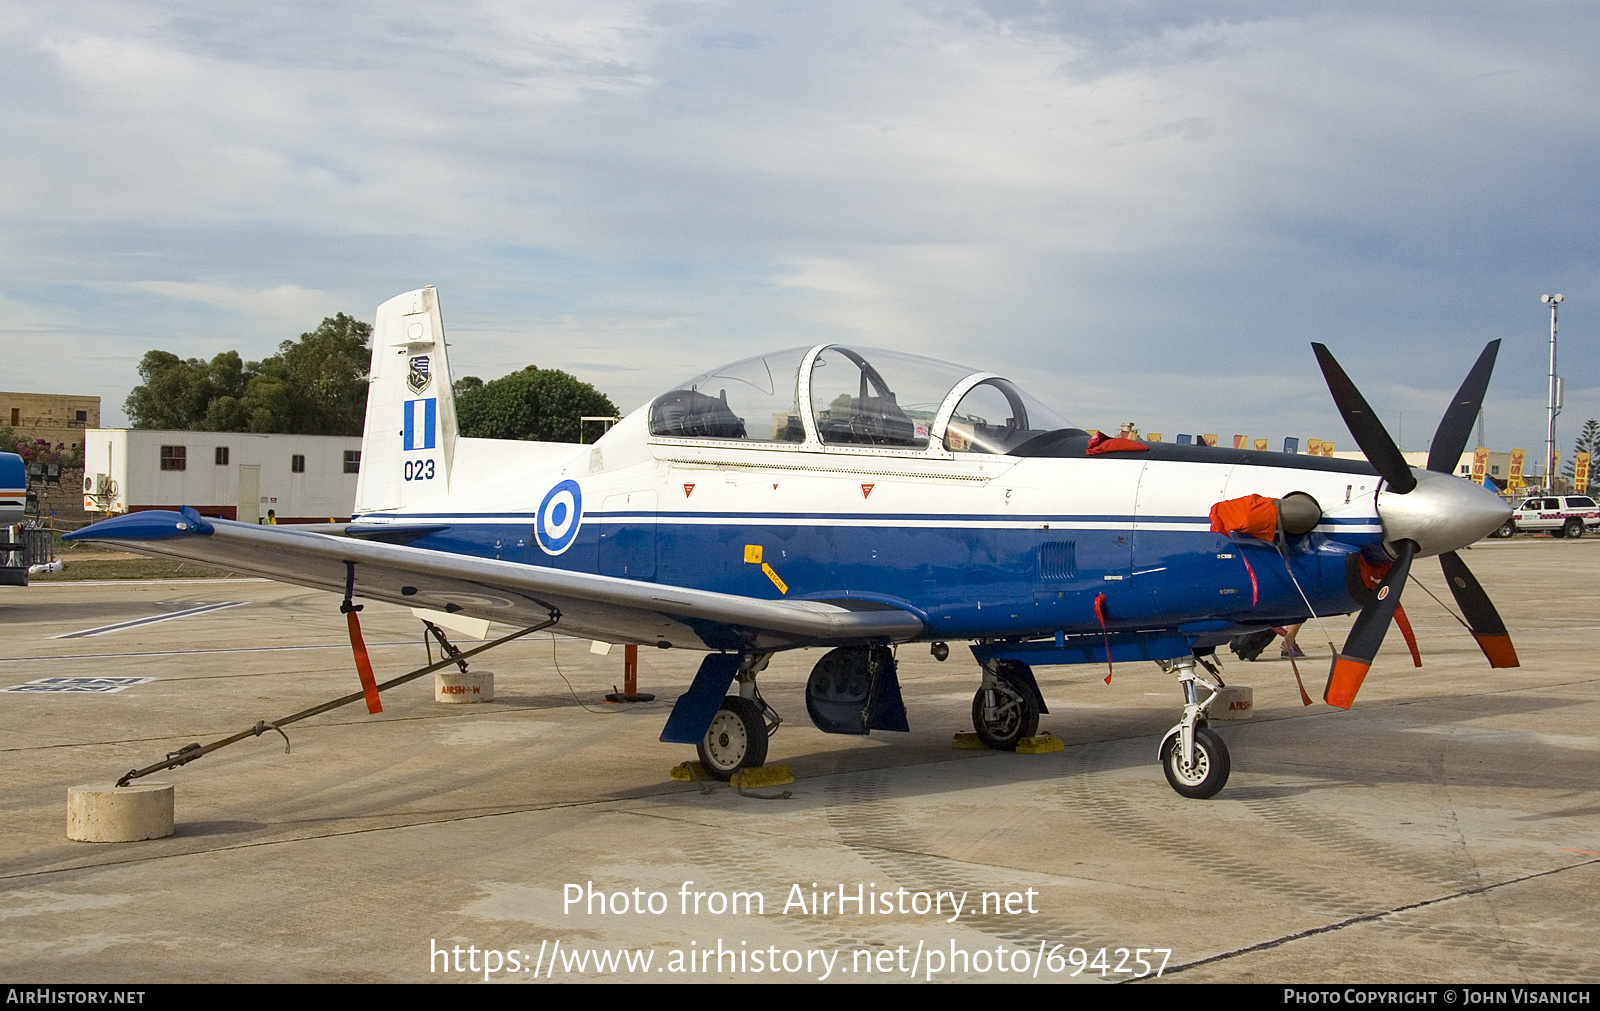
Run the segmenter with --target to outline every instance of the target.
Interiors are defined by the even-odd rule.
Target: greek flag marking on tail
[[[404,451],[429,450],[434,449],[436,445],[437,415],[437,398],[405,401],[404,409],[403,447]]]

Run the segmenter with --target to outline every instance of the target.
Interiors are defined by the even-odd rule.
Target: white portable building
[[[361,437],[352,437],[124,429],[90,429],[85,432],[84,507],[89,513],[115,513],[192,506],[203,515],[247,522],[264,522],[271,511],[279,523],[343,521],[351,516],[360,465]]]

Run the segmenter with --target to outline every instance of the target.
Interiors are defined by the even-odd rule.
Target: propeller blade
[[[1414,489],[1417,482],[1403,456],[1373,411],[1325,345],[1313,342],[1312,347],[1334,400],[1350,432],[1367,458],[1394,493],[1405,494]]]
[[[1476,640],[1493,668],[1516,667],[1520,665],[1507,629],[1481,585],[1456,552],[1448,552],[1438,556],[1448,585],[1463,613]]]
[[[1395,542],[1397,556],[1378,586],[1376,597],[1361,610],[1347,638],[1343,651],[1335,656],[1324,694],[1324,701],[1339,708],[1350,709],[1382,641],[1400,600],[1400,594],[1418,545],[1408,538]]]
[[[1487,345],[1463,382],[1436,430],[1431,446],[1426,469],[1440,473],[1454,473],[1471,431],[1471,427],[1480,410],[1501,341],[1497,339]]]
[[[1413,659],[1414,666],[1419,668],[1423,666],[1415,636],[1403,606],[1397,605],[1394,616],[1395,625],[1399,628]]]

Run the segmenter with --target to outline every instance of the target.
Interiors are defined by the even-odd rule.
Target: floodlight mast
[[[1556,374],[1558,318],[1558,306],[1565,296],[1559,294],[1544,294],[1540,300],[1550,306],[1550,360],[1548,382],[1548,421],[1545,466],[1545,491],[1552,494],[1555,490],[1555,420],[1560,408],[1559,380]]]

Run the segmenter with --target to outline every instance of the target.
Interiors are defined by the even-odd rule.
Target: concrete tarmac
[[[495,671],[497,700],[481,705],[436,705],[429,676],[384,694],[384,713],[370,717],[359,703],[288,728],[293,752],[271,731],[154,778],[177,784],[175,836],[127,845],[67,841],[66,792],[358,688],[336,596],[260,581],[152,581],[0,588],[0,689],[54,677],[153,678],[113,693],[0,691],[0,964],[16,982],[365,981],[1127,981],[1143,970],[1173,982],[1559,982],[1600,980],[1600,796],[1595,791],[1600,684],[1591,662],[1600,622],[1600,541],[1484,541],[1464,554],[1510,626],[1522,667],[1491,671],[1468,634],[1422,587],[1449,601],[1436,562],[1419,560],[1404,598],[1426,665],[1416,670],[1393,629],[1352,712],[1300,704],[1290,666],[1273,648],[1253,665],[1227,658],[1225,676],[1255,688],[1255,719],[1215,725],[1232,750],[1232,779],[1215,800],[1186,801],[1167,787],[1154,751],[1181,708],[1176,683],[1152,664],[1119,665],[1108,687],[1104,668],[1041,668],[1039,680],[1065,751],[1037,756],[953,750],[951,736],[968,728],[977,667],[959,644],[941,665],[920,645],[898,651],[912,733],[826,736],[808,724],[802,686],[819,650],[775,657],[760,684],[784,719],[768,760],[793,767],[795,785],[751,791],[669,782],[668,771],[694,750],[656,741],[672,701],[691,681],[698,653],[642,650],[641,687],[660,701],[620,708],[601,700],[622,678],[622,650],[594,656],[587,642],[537,634],[485,654],[473,667]],[[369,604],[361,617],[380,681],[424,663],[420,624],[401,608]],[[1349,618],[1305,625],[1299,641],[1314,658],[1343,641]],[[1319,697],[1327,663],[1302,661],[1308,692]]]

